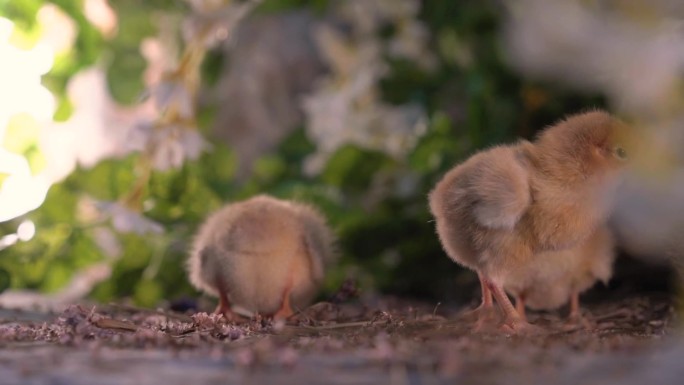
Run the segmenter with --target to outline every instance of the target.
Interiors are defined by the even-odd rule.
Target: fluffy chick
[[[511,273],[532,268],[542,252],[560,250],[573,247],[588,238],[599,225],[605,222],[612,205],[612,200],[626,152],[618,145],[620,132],[624,130],[623,124],[603,111],[593,111],[572,116],[544,130],[533,143],[522,141],[513,145],[494,147],[476,154],[446,173],[429,195],[430,209],[436,220],[436,229],[443,247],[451,259],[477,272],[481,281],[483,299],[480,311],[492,308],[492,294],[504,315],[504,328],[516,333],[535,330],[516,310],[503,290],[503,285]]]
[[[276,318],[286,318],[293,314],[293,308],[303,308],[311,302],[323,279],[326,267],[334,260],[334,237],[323,216],[311,206],[262,195],[240,202],[229,204],[210,216],[201,227],[196,236],[188,262],[189,280],[195,287],[211,295],[220,297],[216,313],[222,313],[228,319],[236,319],[236,313],[250,316],[258,313]]]
[[[616,255],[614,250],[615,244],[612,234],[606,225],[602,225],[588,238],[573,247],[556,251],[549,251],[538,253],[538,261],[528,269],[518,270],[521,274],[509,274],[504,285],[505,289],[516,299],[516,308],[520,315],[525,318],[525,306],[537,310],[551,310],[559,308],[570,301],[570,320],[577,320],[581,318],[579,300],[579,295],[594,285],[598,280],[606,284],[612,276],[614,259]]]

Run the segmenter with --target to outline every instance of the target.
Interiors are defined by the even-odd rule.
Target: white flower
[[[163,171],[179,167],[187,160],[196,160],[209,145],[198,132],[195,127],[185,124],[177,123],[157,126],[150,122],[143,122],[129,131],[128,144],[130,150],[144,152],[148,154],[155,169]]]
[[[24,157],[10,152],[0,148],[0,174],[7,175],[0,185],[0,222],[12,219],[35,209],[41,205],[44,200],[50,185],[49,181],[42,175],[32,176],[28,163]]]
[[[0,68],[0,116],[0,138],[9,119],[16,114],[27,113],[31,115],[39,122],[49,121],[54,113],[55,105],[54,97],[49,90],[42,85],[40,77],[51,69],[54,58],[54,53],[51,47],[45,43],[39,42],[30,50],[19,49],[7,41],[11,35],[14,25],[8,20],[0,17]]]
[[[165,170],[180,167],[186,159],[196,160],[203,150],[207,148],[207,144],[196,129],[178,124],[165,126],[153,129],[149,150],[151,151],[153,167],[159,170]]]
[[[434,69],[437,64],[436,57],[426,47],[428,43],[429,36],[429,32],[425,25],[414,20],[408,20],[400,24],[398,31],[389,43],[388,52],[391,56],[402,58],[416,62],[423,68],[429,70]]]
[[[307,160],[306,170],[310,173],[315,173],[321,170],[327,157],[344,144],[351,143],[362,147],[381,151],[397,158],[401,158],[413,148],[418,139],[425,131],[425,119],[424,112],[420,106],[413,104],[394,106],[383,103],[365,94],[356,94],[351,83],[350,88],[337,92],[324,90],[309,96],[304,100],[304,108],[307,120],[307,131],[310,138],[318,144],[318,153]],[[368,99],[369,103],[360,103],[364,98]]]
[[[428,37],[426,28],[415,19],[419,10],[419,3],[414,0],[350,0],[342,4],[341,11],[353,28],[347,35],[334,28],[324,25],[316,29],[316,41],[331,70],[331,74],[321,80],[317,88],[303,99],[303,106],[307,122],[306,126],[309,137],[316,142],[318,151],[306,160],[305,171],[310,174],[320,172],[329,156],[342,145],[350,143],[369,149],[378,150],[398,159],[402,158],[414,147],[417,140],[425,131],[425,114],[420,106],[412,104],[397,106],[382,103],[378,82],[389,71],[384,59],[385,54],[404,57],[429,66],[431,57],[424,47]],[[389,23],[396,24],[399,29],[397,36],[388,44],[377,36],[381,25]]]
[[[117,15],[115,11],[111,7],[106,0],[86,0],[84,6],[84,13],[89,22],[95,26],[105,37],[109,38],[113,37],[116,32],[118,24]]]
[[[77,26],[73,19],[59,7],[53,4],[47,3],[40,8],[36,16],[43,29],[41,40],[53,49],[55,53],[64,53],[71,49],[76,39],[77,31]]]

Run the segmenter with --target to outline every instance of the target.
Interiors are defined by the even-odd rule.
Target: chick
[[[516,310],[502,288],[510,275],[533,268],[546,251],[556,251],[574,247],[589,237],[598,226],[605,222],[612,205],[612,201],[626,153],[618,144],[619,136],[625,126],[605,112],[593,111],[572,116],[544,130],[533,143],[524,141],[511,145],[494,147],[476,154],[446,173],[429,195],[430,209],[436,220],[436,229],[443,248],[451,259],[477,272],[481,282],[483,302],[479,309],[485,311],[492,308],[492,295],[504,314],[504,328],[515,333],[522,333],[535,330]]]
[[[278,318],[287,318],[293,314],[293,308],[303,308],[311,302],[324,277],[325,270],[334,259],[333,243],[334,237],[323,216],[315,209],[307,205],[261,195],[241,202],[229,204],[207,218],[196,236],[188,262],[189,280],[195,287],[211,295],[219,296],[219,304],[216,310],[230,320],[236,319],[237,313],[247,315],[261,314]]]
[[[570,320],[577,321],[581,318],[579,299],[579,295],[591,287],[599,280],[606,284],[612,275],[613,263],[615,259],[614,240],[612,234],[606,225],[602,225],[588,238],[573,247],[556,251],[549,251],[538,253],[538,261],[528,269],[518,270],[521,275],[509,274],[504,285],[505,289],[514,297],[517,310],[525,320],[525,306],[537,310],[551,310],[559,308],[570,301]]]

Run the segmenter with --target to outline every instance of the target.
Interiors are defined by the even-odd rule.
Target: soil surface
[[[318,303],[286,323],[257,319],[237,325],[225,323],[222,317],[201,313],[191,315],[113,305],[72,305],[59,314],[53,314],[0,310],[0,384],[177,384],[198,383],[361,384],[434,384],[466,381],[474,384],[511,383],[678,383],[684,373],[684,341],[673,328],[675,313],[670,296],[664,293],[642,293],[603,298],[584,306],[584,322],[570,325],[560,312],[532,313],[529,320],[547,330],[545,334],[531,337],[510,336],[498,331],[475,333],[464,309],[392,298],[347,301],[340,304]]]

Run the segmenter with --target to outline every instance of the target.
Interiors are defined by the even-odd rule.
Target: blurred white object
[[[562,82],[570,86],[605,92],[617,108],[633,112],[648,112],[668,104],[681,78],[681,72],[684,68],[684,43],[681,21],[661,7],[668,2],[633,2],[604,7],[597,3],[566,0],[553,1],[533,0],[523,0],[510,7],[510,16],[503,35],[511,62],[526,73]],[[635,15],[629,5],[640,5],[644,13]]]
[[[179,123],[173,123],[158,127],[154,123],[144,122],[133,127],[129,134],[127,142],[130,149],[133,150],[145,151],[150,156],[154,169],[163,171],[180,167],[187,160],[193,160],[198,158],[204,150],[210,147],[195,127]]]
[[[89,266],[76,273],[68,284],[58,292],[50,294],[45,294],[30,290],[8,290],[0,294],[0,307],[14,309],[26,309],[46,311],[61,311],[67,306],[71,305],[86,296],[93,288],[97,284],[109,278],[111,274],[112,269],[109,262],[104,262]]]
[[[89,22],[93,24],[105,37],[110,38],[114,36],[117,30],[118,24],[117,14],[115,12],[109,5],[107,0],[86,0],[84,4],[84,13]]]
[[[684,198],[684,170],[680,169],[670,174],[666,179],[632,175],[627,179],[618,196],[617,207],[612,219],[611,224],[619,241],[620,246],[631,255],[643,257],[660,262],[665,262],[674,257],[684,257]]]
[[[117,202],[111,202],[95,201],[94,204],[104,219],[110,219],[114,228],[118,231],[124,233],[149,234],[147,233],[160,234],[163,232],[163,228],[159,223],[147,218],[138,212],[128,208]]]
[[[9,220],[24,214],[40,206],[44,200],[51,183],[42,176],[32,176],[28,163],[23,156],[17,155],[0,148],[0,173],[8,175],[0,186],[0,222]]]
[[[511,4],[502,37],[511,63],[528,76],[560,82],[569,87],[606,94],[614,112],[627,118],[635,130],[624,138],[633,166],[618,196],[617,208],[611,222],[620,246],[631,254],[655,261],[663,261],[673,257],[684,258],[684,241],[681,236],[684,229],[684,95],[681,91],[684,69],[684,31],[682,21],[684,5],[681,1],[658,0],[652,1],[596,2],[522,0]]]

